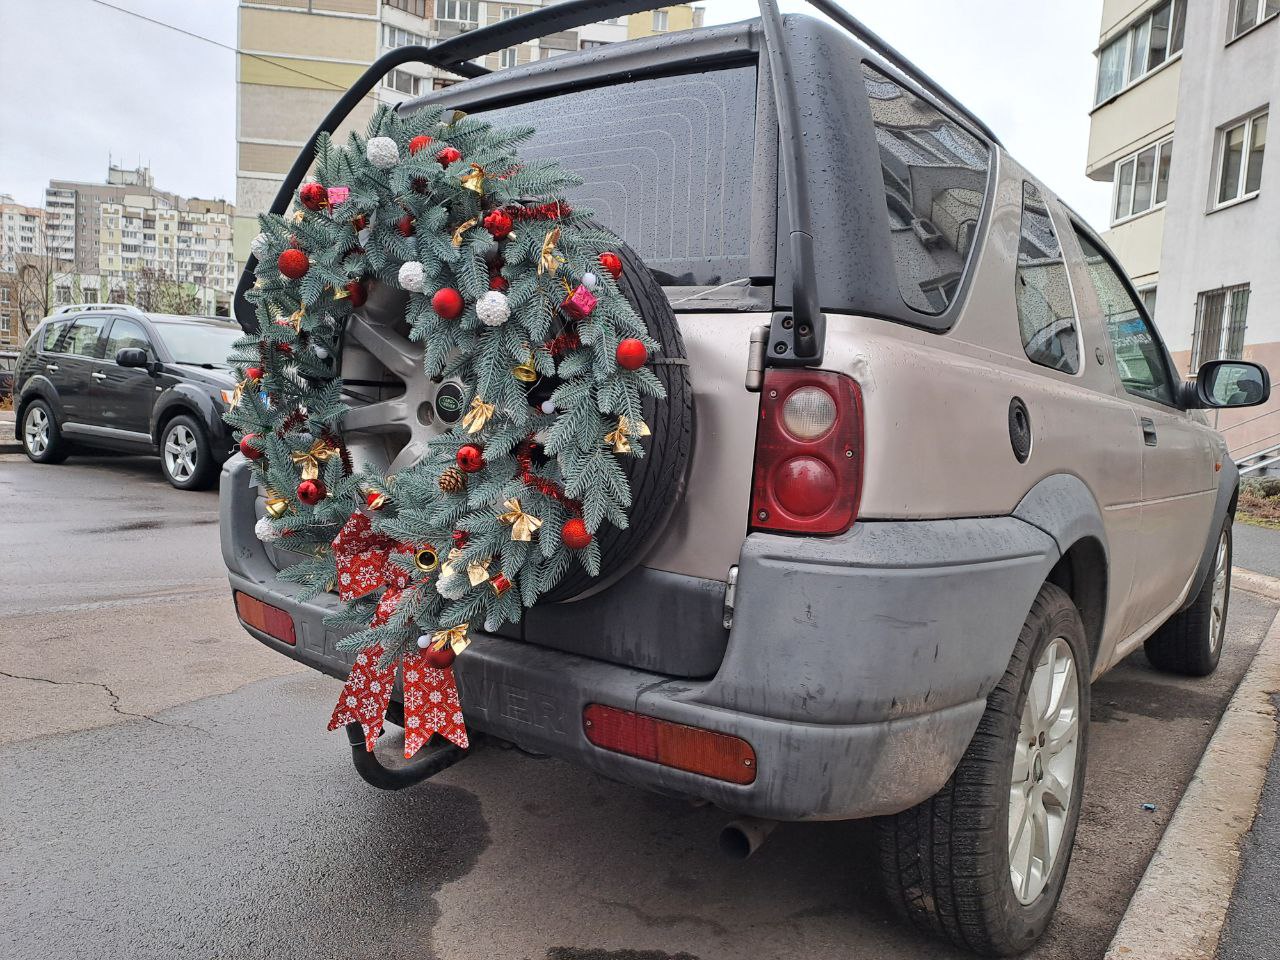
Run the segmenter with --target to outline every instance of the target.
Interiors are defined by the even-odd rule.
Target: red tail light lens
[[[296,645],[295,629],[291,616],[285,611],[267,604],[240,591],[234,591],[234,597],[238,615],[242,622],[263,632],[289,645]]]
[[[861,489],[863,461],[863,420],[860,389],[854,379],[828,371],[769,369],[763,384],[752,491],[752,529],[828,535],[846,531],[856,519]]]
[[[655,718],[613,707],[592,703],[583,708],[583,725],[586,738],[595,746],[662,765],[737,784],[750,784],[756,779],[756,758],[751,744],[735,736]]]

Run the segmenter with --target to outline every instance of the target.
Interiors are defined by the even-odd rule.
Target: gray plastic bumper
[[[938,791],[958,763],[985,708],[985,697],[1003,672],[1027,610],[1059,552],[1050,536],[1015,518],[861,523],[844,536],[824,539],[750,535],[741,554],[735,618],[724,662],[710,681],[681,680],[482,633],[455,665],[468,725],[529,749],[582,763],[609,777],[657,791],[700,797],[733,812],[785,820],[862,818],[905,809]],[[232,586],[293,615],[298,644],[292,647],[249,629],[256,638],[295,659],[335,676],[345,676],[351,656],[336,648],[342,633],[322,623],[337,601],[328,595],[301,604],[294,585],[280,581],[253,531],[255,495],[244,460],[236,456],[223,469],[221,505],[222,547]],[[581,712],[593,702],[745,738],[756,751],[757,780],[747,785],[730,784],[596,748],[584,736]]]

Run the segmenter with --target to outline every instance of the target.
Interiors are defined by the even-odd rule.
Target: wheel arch
[[[183,389],[184,385],[179,385],[168,390],[153,407],[151,432],[153,442],[158,446],[168,424],[176,417],[184,414],[192,416],[208,433],[214,413],[212,400],[201,392]]]

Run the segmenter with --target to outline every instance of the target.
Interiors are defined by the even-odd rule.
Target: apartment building
[[[20,313],[21,296],[18,271],[35,259],[44,256],[44,211],[16,203],[11,195],[0,193],[0,351],[11,351],[21,346],[25,339]]]
[[[1275,254],[1280,209],[1280,175],[1264,164],[1270,107],[1280,99],[1280,0],[1104,0],[1095,97],[1086,171],[1091,178],[1112,183],[1111,226],[1104,236],[1133,280],[1185,376],[1209,360],[1231,357],[1255,359],[1280,374],[1280,273]],[[1219,420],[1237,460],[1277,442],[1280,432],[1280,396],[1265,408],[1220,415]]]
[[[234,231],[235,262],[242,265],[249,255],[249,244],[258,231],[257,215],[268,208],[286,172],[324,114],[373,60],[392,49],[409,45],[430,45],[545,6],[544,0],[496,2],[489,0],[239,0],[237,72],[238,112],[237,212]],[[659,11],[614,19],[530,41],[482,57],[476,62],[492,71],[611,43],[703,25],[702,9],[679,4]],[[401,102],[457,82],[458,76],[425,65],[407,64],[390,72],[338,132],[363,128],[377,104]]]
[[[225,201],[187,198],[156,188],[149,168],[128,169],[110,163],[105,184],[51,180],[45,195],[46,244],[58,268],[50,273],[54,304],[130,299],[136,291],[143,268],[163,272],[186,287],[198,298],[204,313],[227,312],[237,277],[232,247],[233,205]]]

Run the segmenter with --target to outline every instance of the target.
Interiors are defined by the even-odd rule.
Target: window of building
[[[428,46],[427,37],[404,29],[382,24],[382,38],[384,48],[392,49],[405,46],[416,45]]]
[[[1078,227],[1076,235],[1086,262],[1090,279],[1100,305],[1108,334],[1114,349],[1118,375],[1125,390],[1130,394],[1170,405],[1174,404],[1174,380],[1167,365],[1162,344],[1131,292],[1128,284],[1107,254]]]
[[[609,41],[591,40],[584,40],[586,39],[580,41],[580,49],[590,49],[602,47],[609,44]]]
[[[388,5],[407,12],[416,16],[425,18],[427,15],[427,0],[384,0]]]
[[[1153,320],[1155,319],[1155,309],[1157,298],[1157,286],[1151,285],[1138,290],[1139,298],[1146,312],[1147,316]]]
[[[653,11],[652,22],[652,28],[654,32],[666,32],[668,29],[668,12],[664,10]]]
[[[440,20],[455,21],[473,24],[478,24],[478,16],[479,4],[478,0],[436,0],[435,7],[435,19]]]
[[[1233,0],[1230,39],[1234,39],[1256,26],[1280,13],[1280,0]]]
[[[1185,31],[1185,0],[1166,0],[1133,24],[1123,33],[1100,50],[1096,102],[1102,104],[1170,59],[1182,50]]]
[[[500,13],[500,18],[503,20],[511,19],[518,15],[519,11],[517,7],[509,6],[502,6]]]
[[[414,96],[418,95],[419,85],[419,78],[404,71],[398,70],[392,70],[384,77],[383,84],[386,88],[393,89],[398,92]],[[179,238],[181,243],[184,238]]]
[[[1114,179],[1115,187],[1115,199],[1113,209],[1113,223],[1141,214],[1166,203],[1172,155],[1172,138],[1170,137],[1116,162]]]
[[[505,68],[514,67],[517,63],[517,51],[515,47],[503,49],[500,53],[500,67]]]
[[[986,198],[989,161],[987,146],[940,111],[888,77],[864,64],[863,71],[879,148],[892,247],[900,291],[905,302],[914,309],[930,315],[942,314],[951,304],[966,272]]]
[[[1079,352],[1078,333],[1071,288],[1061,248],[1047,207],[1040,192],[1033,184],[1024,181],[1020,239],[1015,284],[1015,292],[1020,332],[1025,352],[1033,362],[1073,375],[1079,370]]]
[[[0,312],[0,335],[9,336],[11,333],[11,327],[10,316],[7,310]]]
[[[1192,371],[1208,361],[1222,359],[1241,359],[1243,349],[1250,289],[1248,283],[1204,292],[1198,295],[1191,364]]]
[[[1269,113],[1263,112],[1219,131],[1217,206],[1256,195],[1260,189]]]

